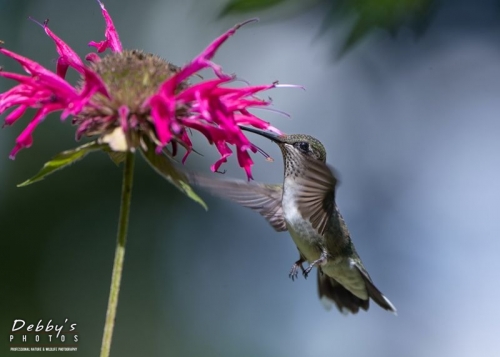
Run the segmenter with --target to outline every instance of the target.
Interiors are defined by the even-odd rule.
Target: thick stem
[[[129,218],[133,178],[134,162],[135,157],[133,153],[128,152],[126,156],[123,177],[121,203],[116,246],[109,297],[106,319],[105,323],[100,357],[109,357],[116,314],[121,280],[125,253],[125,248]]]

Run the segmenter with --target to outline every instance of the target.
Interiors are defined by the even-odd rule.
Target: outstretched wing
[[[320,235],[324,234],[328,221],[332,215],[335,208],[335,188],[337,183],[337,179],[332,170],[328,165],[320,161],[314,160],[306,163],[306,168],[303,174],[296,178],[296,182],[300,187],[297,194],[297,201],[300,212],[302,216],[309,219],[313,227]]]
[[[272,225],[275,230],[279,232],[287,230],[282,207],[282,193],[283,195],[282,185],[271,185],[251,183],[241,180],[220,180],[193,173],[186,173],[190,183],[205,189],[216,196],[228,199],[253,210],[260,214]]]

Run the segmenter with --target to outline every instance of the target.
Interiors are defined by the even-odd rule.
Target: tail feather
[[[360,309],[367,310],[369,309],[369,299],[364,300],[356,296],[334,279],[328,276],[318,269],[317,278],[318,276],[318,291],[320,299],[328,310],[331,306],[331,302],[335,303],[336,306],[340,312],[345,313],[349,312],[356,314]],[[358,268],[365,283],[366,289],[369,297],[382,308],[396,314],[396,309],[392,303],[379,291],[365,272]]]
[[[354,314],[358,312],[360,308],[367,311],[369,307],[369,300],[364,300],[357,297],[345,288],[334,279],[328,276],[318,269],[317,275],[318,279],[318,290],[319,296],[327,309],[331,306],[331,301],[333,301],[340,312],[345,313],[350,312]]]
[[[356,267],[360,273],[364,281],[369,297],[375,302],[382,308],[392,312],[396,315],[397,311],[395,307],[389,300],[389,299],[384,296],[373,283],[367,273],[356,264]]]

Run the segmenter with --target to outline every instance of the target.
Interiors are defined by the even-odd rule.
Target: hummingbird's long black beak
[[[267,138],[275,142],[279,143],[283,143],[283,141],[279,135],[275,133],[251,127],[244,126],[240,126],[241,129],[246,131],[251,132],[256,134]]]

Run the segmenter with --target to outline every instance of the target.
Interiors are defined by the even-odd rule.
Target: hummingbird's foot
[[[303,275],[306,280],[310,272],[314,266],[312,264],[307,267],[309,268],[307,268],[303,271]]]
[[[290,271],[289,276],[292,280],[293,281],[298,278],[298,273],[299,267],[303,272],[305,271],[302,265],[302,264],[305,260],[302,258],[301,258],[295,262]]]
[[[327,260],[327,256],[325,252],[323,252],[319,258],[311,263],[304,271],[303,269],[303,275],[306,280],[310,272],[315,266],[323,264]]]

